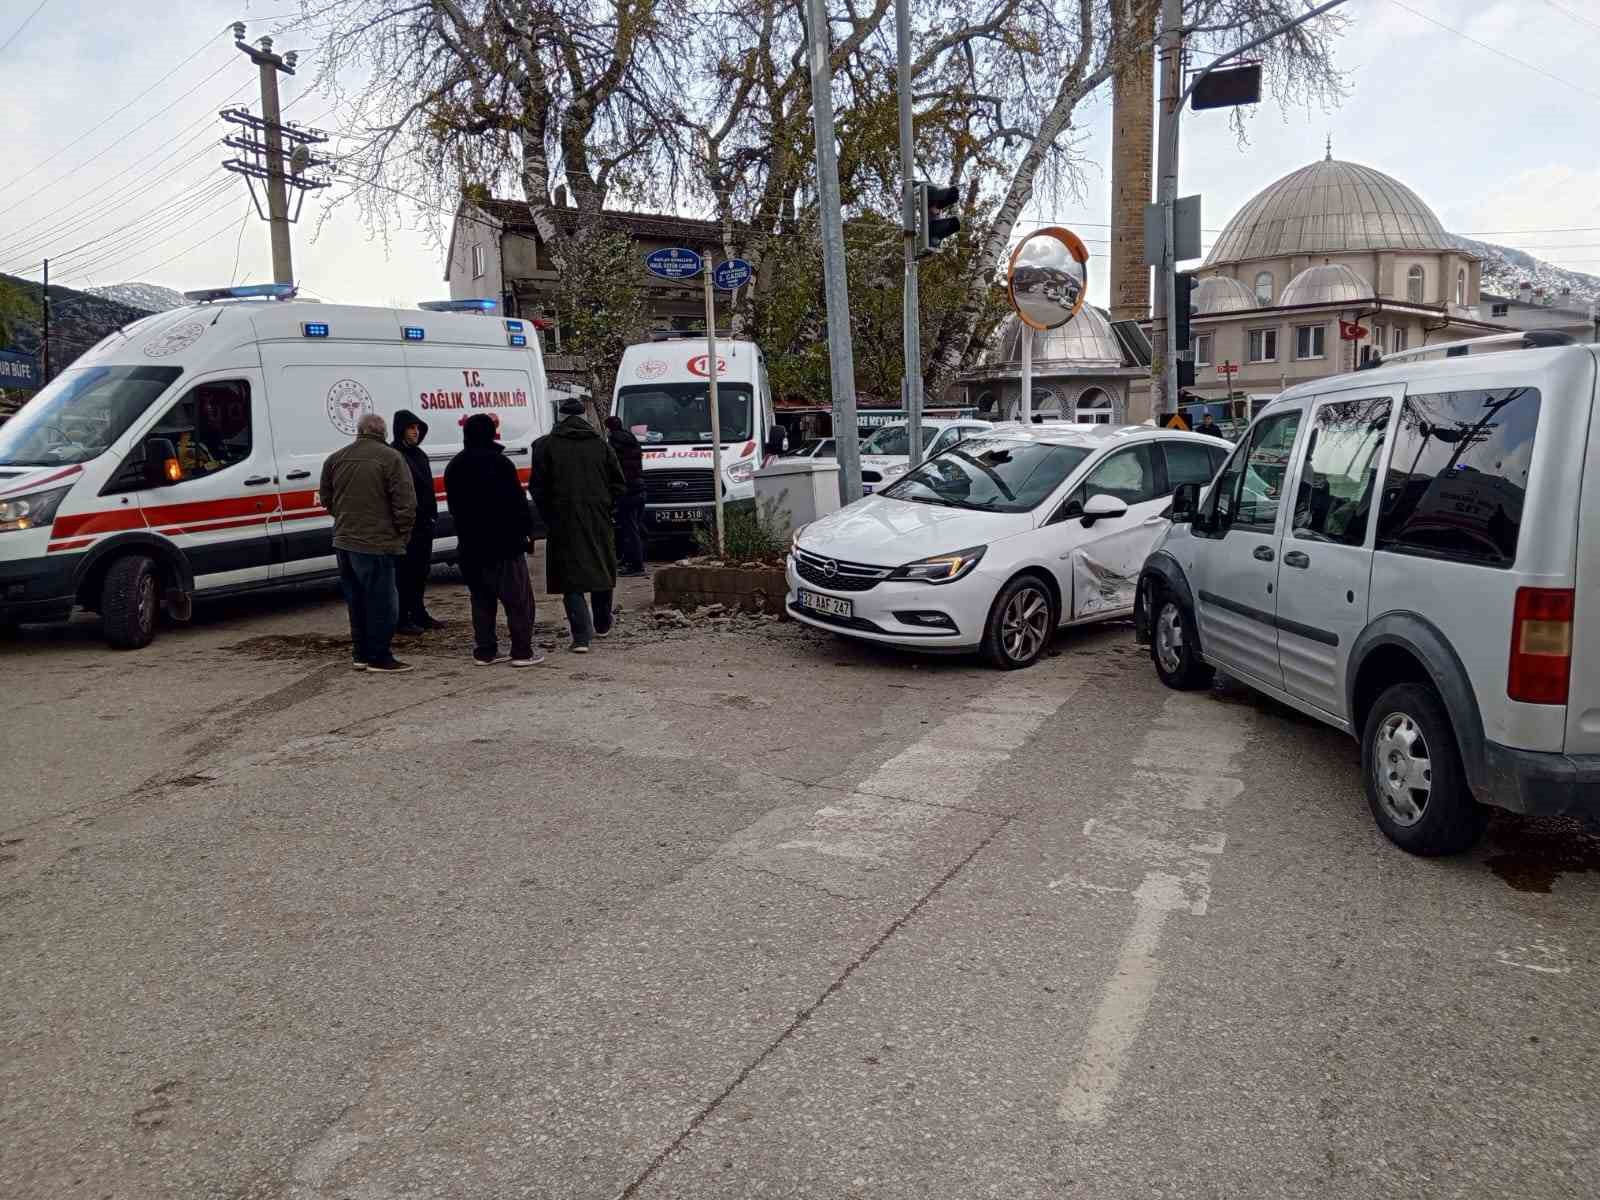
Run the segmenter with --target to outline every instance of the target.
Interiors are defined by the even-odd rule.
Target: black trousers
[[[646,497],[643,490],[627,493],[615,502],[614,519],[615,523],[617,554],[622,569],[629,571],[642,570],[644,565],[644,544],[643,521]]]
[[[486,562],[462,560],[460,566],[469,588],[476,653],[493,657],[498,651],[496,624],[497,608],[504,607],[510,637],[512,658],[527,659],[533,657],[532,644],[535,615],[535,601],[525,556],[519,554],[511,558]]]
[[[401,624],[420,624],[427,616],[424,600],[424,593],[431,570],[434,526],[432,521],[418,523],[414,529],[396,573],[396,583],[399,599],[399,619]]]

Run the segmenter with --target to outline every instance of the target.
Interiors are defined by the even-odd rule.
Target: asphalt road
[[[460,587],[441,577],[434,589],[452,628],[401,649],[420,669],[400,678],[350,672],[337,599],[327,588],[208,607],[140,653],[107,651],[90,623],[28,630],[0,647],[6,703],[0,839],[0,1197],[290,1197],[299,1200],[550,1197],[1018,1198],[1593,1196],[1600,1187],[1597,840],[1565,823],[1499,819],[1479,853],[1448,862],[1409,859],[1377,834],[1360,795],[1353,741],[1235,690],[1185,696],[1163,690],[1125,625],[1065,636],[1038,669],[1004,676],[970,662],[905,658],[760,620],[655,628],[640,584],[625,587],[622,630],[585,659],[558,649],[534,672],[471,666]]]

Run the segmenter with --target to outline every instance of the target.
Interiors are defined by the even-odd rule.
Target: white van
[[[617,374],[612,411],[643,445],[646,534],[659,536],[686,533],[713,520],[712,437],[708,388],[708,354],[705,335],[685,333],[626,348]],[[727,501],[754,499],[754,472],[785,450],[788,436],[775,420],[765,361],[757,344],[748,341],[717,339],[718,394],[724,497]]]
[[[326,455],[351,441],[361,415],[410,409],[428,423],[427,449],[441,498],[443,468],[461,445],[460,426],[473,413],[489,412],[522,479],[528,478],[531,442],[550,429],[539,340],[526,322],[492,316],[492,301],[449,301],[416,311],[297,302],[287,285],[260,285],[187,294],[194,304],[141,320],[111,335],[73,363],[0,428],[0,624],[63,618],[77,605],[101,613],[107,641],[120,648],[140,648],[152,639],[160,606],[183,620],[194,599],[336,575],[331,520],[314,493]],[[450,517],[442,511],[434,545],[436,561],[452,558],[456,546]]]

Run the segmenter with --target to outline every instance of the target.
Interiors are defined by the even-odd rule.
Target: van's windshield
[[[624,387],[618,394],[615,413],[625,428],[630,429],[644,446],[710,443],[712,439],[708,385],[704,382],[664,382],[650,385]],[[747,440],[752,435],[752,390],[748,384],[718,382],[719,431],[724,443]]]
[[[181,374],[181,368],[170,366],[102,366],[66,369],[0,428],[0,466],[76,464],[86,462],[105,452],[129,427]]]

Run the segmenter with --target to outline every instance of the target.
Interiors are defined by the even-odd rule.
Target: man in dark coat
[[[444,475],[448,507],[456,527],[459,564],[470,590],[475,643],[474,661],[483,666],[500,662],[496,632],[497,604],[504,607],[511,640],[511,666],[528,667],[544,660],[532,647],[535,604],[525,556],[531,548],[532,520],[515,468],[496,441],[494,420],[481,412],[468,418],[463,427],[464,449],[449,462]]]
[[[1212,415],[1208,409],[1203,415],[1201,423],[1194,428],[1196,432],[1219,438],[1224,438],[1223,431],[1214,419]]]
[[[606,418],[607,438],[618,459],[627,490],[616,503],[615,522],[618,555],[622,576],[644,575],[644,544],[643,521],[645,502],[642,461],[642,448],[635,435],[624,427],[620,419],[614,415]]]
[[[415,634],[444,627],[444,623],[431,616],[425,609],[424,594],[432,563],[433,541],[438,509],[430,460],[421,445],[428,432],[428,425],[409,410],[400,410],[393,416],[393,446],[405,460],[412,478],[416,497],[416,518],[397,572],[396,582],[400,608],[398,633]]]
[[[550,434],[533,444],[529,489],[548,531],[546,547],[548,592],[561,594],[573,637],[572,651],[588,654],[593,636],[607,637],[612,627],[612,594],[615,588],[616,566],[612,516],[614,503],[627,492],[617,454],[584,415],[583,401],[571,397],[560,405],[561,420]]]

